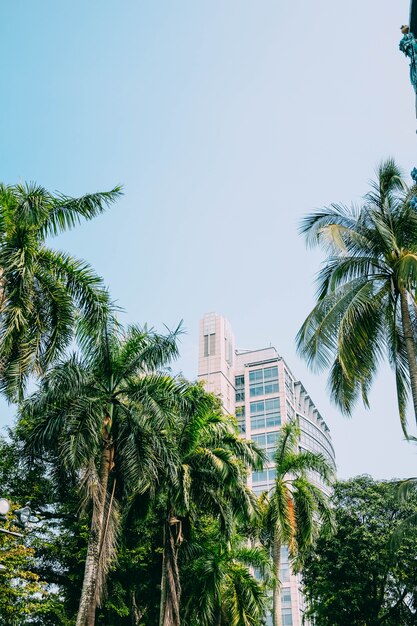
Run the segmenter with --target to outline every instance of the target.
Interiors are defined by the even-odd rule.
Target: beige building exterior
[[[198,379],[204,381],[206,389],[220,396],[225,411],[237,417],[240,431],[245,438],[253,440],[267,452],[269,461],[262,471],[253,472],[249,478],[249,484],[255,493],[259,494],[273,488],[275,472],[273,459],[280,425],[298,416],[301,431],[300,448],[322,453],[335,468],[335,455],[328,427],[301,382],[297,381],[286,363],[273,346],[251,351],[240,351],[235,349],[235,339],[229,323],[225,318],[215,313],[207,313],[200,322]],[[282,553],[281,575],[282,589],[282,614],[284,626],[301,626],[304,608],[303,597],[300,591],[300,578],[291,573],[286,548]],[[312,479],[326,492],[325,487],[315,475]],[[267,624],[272,626],[272,617],[268,616]]]

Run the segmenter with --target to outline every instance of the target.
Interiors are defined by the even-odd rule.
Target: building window
[[[236,407],[236,416],[238,423],[238,432],[242,434],[246,432],[245,413],[245,407],[243,406],[240,406]]]
[[[252,483],[271,483],[275,481],[276,475],[276,471],[273,467],[269,469],[265,469],[260,471],[256,471],[252,472]]]
[[[252,474],[252,482],[254,483],[267,482],[268,474],[267,475],[267,470],[262,470],[260,471],[253,471]]]
[[[269,428],[281,425],[280,408],[280,402],[279,398],[271,398],[271,399],[252,402],[250,404],[250,410],[251,428],[252,430]]]
[[[285,370],[285,385],[286,391],[290,398],[291,402],[294,402],[293,381],[293,380],[290,376],[287,370]]]
[[[288,565],[287,566],[281,567],[280,570],[280,581],[281,583],[290,581],[290,571]]]
[[[204,355],[205,357],[214,355],[215,353],[215,333],[210,334],[204,335]]]
[[[279,392],[278,381],[278,366],[249,371],[249,380],[250,396],[253,397]]]
[[[240,375],[235,377],[235,384],[236,392],[235,401],[238,402],[244,402],[245,400],[244,383],[244,375]]]
[[[283,626],[293,626],[292,613],[291,609],[282,609],[282,622]]]
[[[289,402],[288,403],[288,399],[286,403],[287,413],[288,419],[292,421],[295,417],[295,412],[293,408]]]
[[[291,606],[291,589],[289,588],[282,588],[281,593],[281,601],[283,606],[287,607]]]
[[[266,451],[269,461],[273,461],[276,450],[276,445],[279,432],[277,431],[274,432],[261,434],[252,436],[252,439],[257,446]]]

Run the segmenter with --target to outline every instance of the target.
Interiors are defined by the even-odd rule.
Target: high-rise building
[[[234,336],[228,321],[217,313],[209,313],[204,316],[200,324],[198,378],[204,382],[206,389],[220,396],[225,411],[237,417],[239,430],[245,438],[253,440],[267,452],[268,462],[262,471],[254,471],[249,478],[249,483],[255,493],[259,494],[273,487],[275,477],[274,458],[277,438],[281,424],[298,416],[301,433],[299,448],[322,453],[335,468],[335,455],[328,427],[301,382],[297,381],[287,364],[274,347],[252,350],[236,350]],[[283,547],[280,576],[281,580],[283,626],[301,626],[304,607],[299,576],[292,574],[288,561],[288,551]],[[322,490],[327,491],[318,476],[311,477]],[[267,625],[272,624],[272,619],[269,615]]]

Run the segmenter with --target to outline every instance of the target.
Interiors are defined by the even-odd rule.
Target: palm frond
[[[48,196],[48,209],[42,221],[42,226],[41,231],[43,236],[55,236],[60,233],[70,229],[77,225],[83,220],[90,220],[102,213],[112,204],[118,200],[123,195],[122,186],[117,186],[107,192],[100,192],[92,194],[86,194],[79,198],[75,198],[62,194],[58,194],[53,198]]]

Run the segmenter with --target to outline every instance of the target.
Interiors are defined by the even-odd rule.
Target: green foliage
[[[239,437],[236,421],[222,412],[219,400],[212,395],[206,393],[200,385],[192,385],[186,389],[183,404],[169,429],[168,436],[172,449],[172,465],[166,467],[160,478],[160,491],[166,503],[164,515],[161,520],[164,536],[161,600],[161,617],[160,626],[172,626],[179,624],[181,608],[181,555],[188,547],[187,541],[194,525],[201,515],[209,513],[217,520],[226,538],[231,536],[236,522],[249,519],[256,514],[256,498],[247,486],[247,468],[261,468],[264,457],[254,444]]]
[[[287,545],[294,564],[301,564],[306,550],[311,544],[317,534],[319,528],[318,521],[328,530],[333,527],[333,517],[326,497],[323,492],[311,479],[312,475],[319,479],[329,488],[334,476],[333,469],[323,455],[299,449],[300,430],[296,422],[288,422],[281,427],[275,455],[276,477],[274,487],[271,494],[264,494],[261,498],[263,514],[263,531],[267,545],[272,546],[276,542]]]
[[[2,495],[19,504],[15,508],[30,500],[32,507],[40,518],[38,523],[28,525],[28,530],[24,532],[24,539],[0,535],[0,562],[6,566],[7,570],[0,580],[0,624],[24,626],[29,623],[38,626],[70,626],[68,607],[66,601],[66,591],[70,596],[71,576],[65,576],[69,571],[68,564],[76,570],[78,562],[74,553],[75,535],[70,546],[66,546],[69,536],[61,515],[66,516],[73,521],[74,532],[78,531],[71,493],[67,486],[66,494],[60,494],[55,490],[48,463],[34,459],[27,466],[22,453],[24,443],[14,431],[9,431],[9,440],[0,439],[0,481],[2,485]],[[48,520],[40,511],[47,510]],[[77,594],[80,582],[76,580]],[[6,527],[10,526],[11,517]]]
[[[59,362],[41,379],[38,391],[25,401],[21,411],[22,418],[29,428],[28,454],[51,454],[62,474],[75,481],[82,496],[82,508],[88,515],[90,528],[84,580],[78,619],[80,624],[86,610],[94,603],[99,604],[104,595],[106,579],[116,554],[116,547],[121,522],[120,503],[125,503],[128,498],[151,489],[160,471],[171,464],[166,432],[183,398],[184,384],[160,370],[177,354],[177,337],[180,328],[165,337],[152,331],[131,325],[126,332],[110,317],[105,325],[99,326],[93,334],[82,324],[81,345],[83,351]]]
[[[303,562],[307,550],[317,536],[320,521],[327,530],[332,527],[333,519],[326,494],[314,483],[314,478],[321,480],[323,484],[329,487],[333,478],[333,469],[323,455],[303,450],[299,447],[300,431],[298,424],[294,420],[281,426],[275,456],[276,477],[272,492],[263,494],[260,499],[260,503],[262,515],[261,536],[265,544],[272,552],[273,580],[273,609],[272,613],[274,626],[282,626],[280,580],[281,546],[287,545],[293,570],[299,569]]]
[[[368,394],[382,357],[387,358],[395,373],[399,410],[402,426],[406,432],[406,403],[411,383],[415,413],[417,421],[417,378],[415,336],[417,270],[417,212],[409,203],[417,191],[416,187],[407,187],[396,164],[390,159],[381,164],[378,170],[378,178],[360,208],[335,204],[307,216],[300,227],[310,245],[320,245],[328,255],[318,277],[317,302],[297,335],[298,349],[309,365],[318,370],[329,369],[329,387],[333,399],[341,410],[349,414],[360,396],[368,406]]]
[[[68,345],[72,338],[77,315],[81,314],[92,325],[102,324],[108,314],[109,300],[101,280],[85,262],[74,258],[67,254],[49,249],[45,244],[46,238],[67,230],[85,219],[89,220],[100,213],[121,195],[119,186],[109,192],[86,195],[80,198],[73,198],[59,194],[55,196],[42,187],[32,184],[0,185],[0,306],[1,312],[0,337],[0,357],[2,364],[0,382],[0,390],[13,398],[20,392],[30,374],[42,372]]]
[[[402,540],[394,553],[392,546],[391,537],[403,520],[416,510],[417,499],[416,495],[406,502],[400,502],[398,496],[398,482],[375,482],[371,478],[364,476],[336,484],[332,499],[336,520],[336,532],[332,535],[321,535],[305,562],[303,570],[304,589],[310,606],[308,614],[317,626],[399,626],[411,626],[417,624],[417,538],[413,531],[402,536]]]
[[[270,571],[270,555],[259,543],[248,544],[247,538],[235,532],[228,541],[218,522],[209,516],[204,516],[193,530],[194,541],[188,549],[193,557],[186,562],[183,569],[184,626],[210,626],[214,624],[221,626],[263,626],[268,605],[267,587]],[[251,568],[255,568],[263,574],[264,582],[256,579]]]

